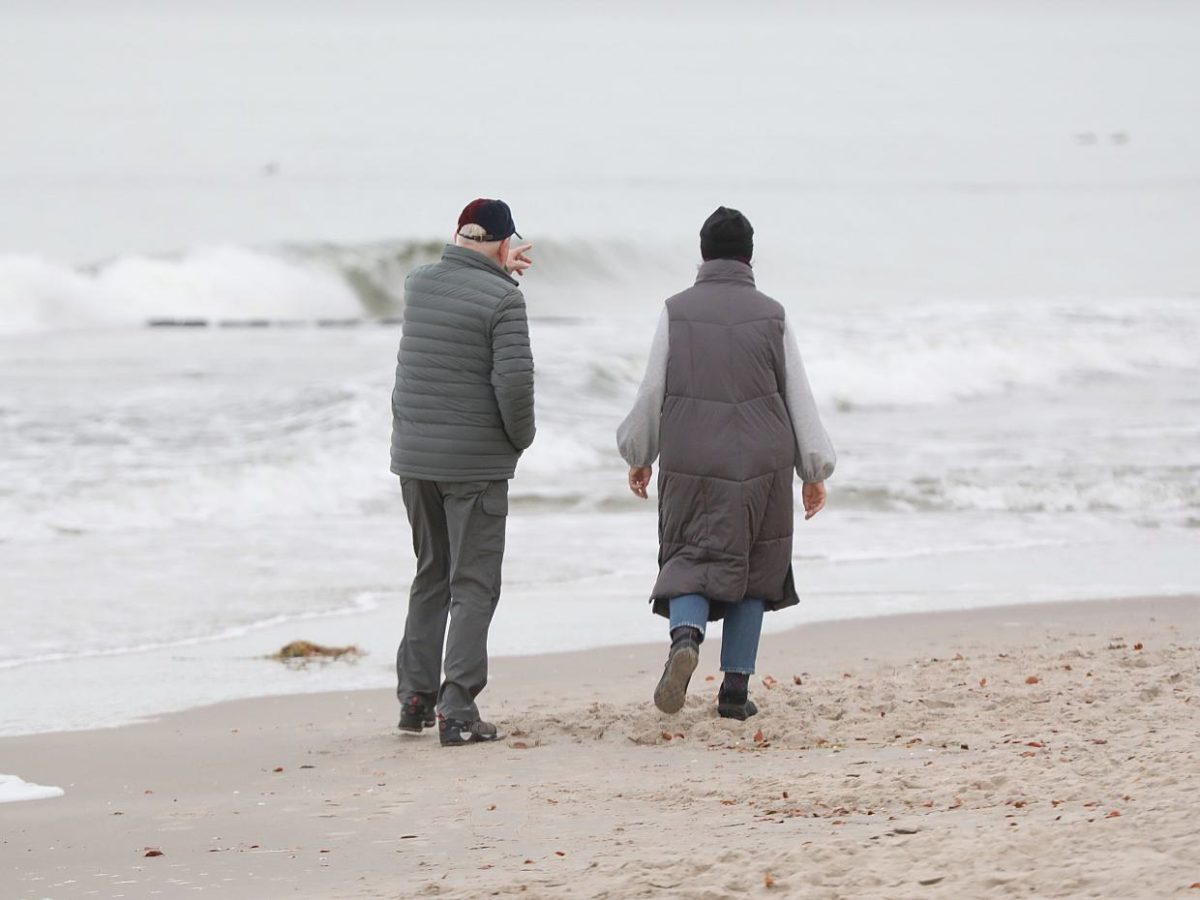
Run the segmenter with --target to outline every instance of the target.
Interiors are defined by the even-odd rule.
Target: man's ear
[[[511,236],[501,241],[498,248],[499,256],[499,261],[503,264],[506,262],[509,252],[511,241]]]

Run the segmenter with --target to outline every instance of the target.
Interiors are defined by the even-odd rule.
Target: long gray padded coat
[[[652,594],[656,614],[669,615],[669,599],[694,592],[715,601],[738,602],[748,597],[763,599],[771,611],[799,603],[792,576],[793,502],[792,481],[798,448],[784,397],[786,382],[784,338],[785,312],[781,304],[756,290],[751,267],[733,260],[714,260],[702,266],[695,286],[667,300],[670,346],[660,430],[659,492],[660,572]],[[722,608],[711,603],[709,617],[720,618]]]
[[[535,436],[534,371],[524,299],[516,281],[495,262],[470,249],[447,244],[440,262],[415,269],[406,279],[404,320],[392,400],[391,472],[403,478],[461,482],[512,479],[521,452],[530,446]]]

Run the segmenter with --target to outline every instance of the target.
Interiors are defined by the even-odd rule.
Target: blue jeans
[[[717,603],[723,611],[724,620],[720,667],[723,672],[754,674],[765,604],[762,600],[748,598],[738,603]],[[710,607],[710,601],[697,593],[673,598],[669,601],[670,629],[685,626],[691,626],[705,633]]]

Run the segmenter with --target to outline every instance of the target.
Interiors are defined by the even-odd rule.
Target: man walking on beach
[[[500,200],[478,199],[463,209],[452,244],[447,245],[439,262],[413,270],[406,280],[404,321],[392,401],[391,471],[400,477],[417,560],[404,635],[397,654],[398,694],[401,703],[400,730],[414,734],[437,723],[442,747],[498,740],[497,728],[481,719],[475,700],[487,682],[487,634],[500,595],[509,484],[522,451],[530,446],[535,436],[533,366],[524,300],[515,278],[533,263],[526,254],[531,244],[511,245],[517,234],[509,206]]]

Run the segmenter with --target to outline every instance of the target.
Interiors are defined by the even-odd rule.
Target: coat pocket
[[[494,516],[507,516],[509,510],[508,491],[510,483],[506,480],[490,482],[481,497],[481,505],[484,512]]]

